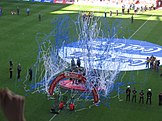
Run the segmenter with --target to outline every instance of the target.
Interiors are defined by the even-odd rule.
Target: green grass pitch
[[[36,34],[39,32],[48,34],[52,30],[53,26],[51,26],[51,20],[57,18],[59,14],[63,16],[66,14],[72,19],[76,18],[79,10],[84,11],[95,11],[97,16],[101,16],[105,10],[111,10],[115,12],[117,8],[109,8],[93,6],[88,6],[84,7],[80,5],[65,5],[59,4],[39,3],[21,2],[17,2],[1,0],[0,5],[3,9],[3,14],[0,18],[0,88],[8,87],[10,89],[14,92],[21,95],[25,94],[22,82],[18,83],[16,79],[16,68],[18,63],[21,63],[22,67],[22,79],[24,81],[27,69],[35,63],[37,55],[38,49],[37,44],[35,40]],[[67,110],[61,111],[61,113],[52,119],[53,115],[48,112],[53,102],[48,100],[46,96],[38,93],[32,94],[26,97],[25,106],[25,116],[27,121],[161,121],[162,108],[158,104],[158,95],[162,90],[162,79],[159,75],[161,71],[161,69],[159,73],[152,70],[141,70],[143,71],[124,72],[122,80],[126,82],[131,80],[132,73],[136,83],[133,85],[139,90],[143,89],[146,93],[147,88],[151,88],[153,93],[152,105],[141,104],[137,103],[125,102],[125,94],[121,94],[120,97],[124,101],[119,101],[117,97],[109,100],[110,108],[100,106],[78,112],[71,112]],[[133,24],[129,24],[131,29],[130,33],[125,35],[128,39],[133,34],[132,39],[145,40],[157,44],[162,45],[162,10],[154,10],[139,14],[133,16],[135,20]],[[113,20],[120,17],[125,23],[130,21],[130,15],[121,15],[121,14],[117,17],[113,13],[113,17],[107,17],[107,20]],[[8,63],[11,58],[14,64],[14,69],[13,74],[14,77],[11,81],[9,78],[9,63]],[[10,11],[16,10],[17,5],[20,7],[20,15],[11,15]],[[27,16],[25,11],[28,6],[31,10],[31,15]],[[6,121],[6,119],[0,110],[0,121]],[[38,20],[38,13],[42,13],[42,20],[40,23]],[[127,87],[123,87],[124,90]],[[138,103],[138,96],[137,101]]]

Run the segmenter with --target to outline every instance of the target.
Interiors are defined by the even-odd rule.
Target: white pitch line
[[[52,121],[53,119],[54,118],[55,118],[57,114],[53,115],[53,117],[48,121]]]
[[[80,109],[74,111],[76,112],[88,109],[89,108],[84,108]]]
[[[146,20],[148,21],[146,21],[133,33],[128,39],[132,38],[144,25],[149,21],[147,20],[151,20],[150,19],[153,15],[153,14]]]

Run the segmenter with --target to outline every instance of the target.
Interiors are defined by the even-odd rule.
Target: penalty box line
[[[127,39],[130,39],[143,27],[150,19],[153,15],[153,13],[140,27]]]

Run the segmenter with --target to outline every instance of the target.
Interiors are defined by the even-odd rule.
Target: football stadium
[[[0,3],[0,121],[130,121],[161,121],[162,105],[162,20],[162,0],[1,0]]]

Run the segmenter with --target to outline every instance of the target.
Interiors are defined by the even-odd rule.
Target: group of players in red
[[[55,102],[54,106],[50,109],[50,112],[54,114],[59,114],[59,110],[63,110],[67,105],[68,104],[64,102],[66,101],[60,101],[58,104],[58,99],[56,99]],[[68,107],[70,111],[74,111],[75,107],[75,105],[73,101],[73,100],[72,98],[68,106]]]

